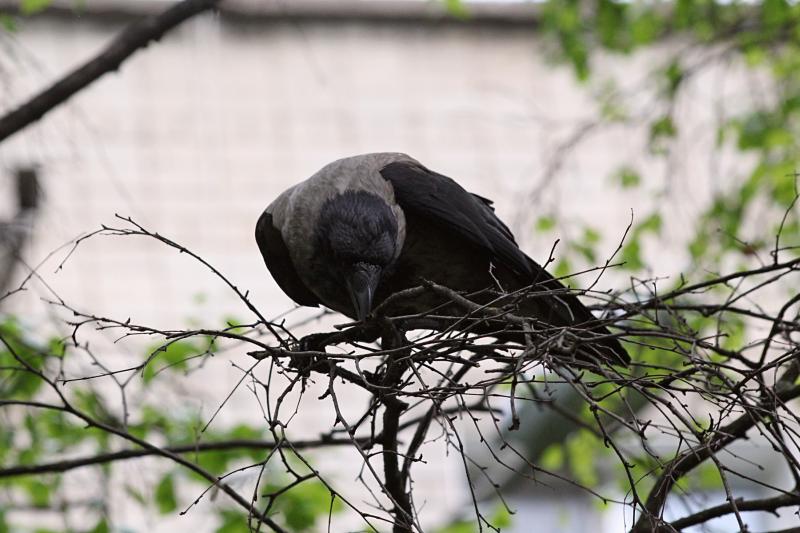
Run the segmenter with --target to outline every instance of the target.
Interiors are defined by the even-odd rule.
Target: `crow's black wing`
[[[423,217],[431,223],[439,224],[475,245],[487,251],[492,260],[500,263],[518,275],[523,285],[532,285],[551,294],[532,298],[522,305],[524,311],[554,326],[571,326],[582,327],[596,335],[610,335],[605,328],[597,324],[597,320],[573,293],[544,269],[520,250],[508,228],[495,214],[490,200],[468,192],[450,178],[432,171],[419,164],[408,162],[393,162],[381,169],[381,175],[392,184],[397,202],[408,215]],[[606,337],[587,347],[585,351],[590,354],[624,364],[628,363],[629,357],[626,351],[614,337]]]
[[[518,274],[532,276],[530,260],[518,247],[511,232],[505,224],[497,218],[491,206],[491,201],[468,192],[450,178],[429,170],[421,165],[408,162],[395,162],[387,165],[381,170],[381,175],[392,184],[397,202],[404,211],[424,217],[434,223],[440,224],[463,238],[487,251],[492,258]]]
[[[301,280],[292,261],[288,250],[279,230],[274,227],[271,214],[265,211],[258,220],[255,233],[256,240],[267,267],[281,289],[298,304],[306,306],[317,307],[321,303],[319,299]]]

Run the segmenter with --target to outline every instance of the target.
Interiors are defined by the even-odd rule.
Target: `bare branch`
[[[158,15],[150,16],[130,25],[100,53],[63,77],[52,85],[0,118],[0,143],[42,117],[47,113],[107,73],[118,69],[125,60],[138,50],[161,38],[172,29],[191,17],[214,7],[220,0],[183,0]]]

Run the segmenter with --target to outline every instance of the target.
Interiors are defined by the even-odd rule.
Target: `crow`
[[[568,288],[520,250],[509,228],[496,216],[490,200],[466,191],[452,179],[429,169],[403,153],[371,153],[344,158],[328,164],[312,176],[285,191],[268,206],[257,221],[255,237],[267,267],[282,290],[297,303],[304,306],[326,306],[360,322],[392,294],[430,282],[455,290],[480,304],[511,308],[515,314],[533,320],[533,328],[552,332],[569,327],[580,341],[574,351],[579,359],[626,365],[630,358],[617,339],[608,332]],[[422,291],[413,298],[399,299],[383,312],[393,317],[435,311],[435,315],[464,316],[465,311],[434,291]],[[525,342],[518,326],[514,332],[495,332],[495,337]],[[466,320],[474,332],[486,327]]]

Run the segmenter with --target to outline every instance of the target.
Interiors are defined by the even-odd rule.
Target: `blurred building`
[[[622,162],[646,153],[643,129],[610,128],[594,135],[602,94],[576,84],[571,70],[554,64],[549,50],[536,34],[537,8],[529,4],[476,4],[465,21],[447,16],[437,2],[258,1],[229,3],[221,12],[199,16],[125,62],[119,72],[108,75],[0,147],[0,192],[10,199],[15,168],[37,166],[43,197],[24,256],[28,265],[37,265],[55,251],[40,270],[49,285],[33,284],[27,296],[3,303],[31,323],[47,327],[50,315],[36,296],[47,297],[51,289],[76,306],[98,314],[179,327],[192,320],[219,326],[224,317],[250,317],[228,288],[187,258],[147,240],[127,238],[89,239],[56,271],[72,240],[103,225],[120,225],[114,214],[133,217],[136,221],[191,248],[219,268],[271,316],[293,307],[270,277],[254,244],[253,229],[259,214],[278,193],[335,158],[371,151],[404,151],[459,181],[468,189],[495,200],[499,215],[510,222],[524,248],[534,259],[545,260],[553,242],[532,231],[537,215],[558,212],[577,226],[590,221],[602,228],[606,253],[611,254],[634,212],[645,213],[654,200],[646,189],[607,193],[609,178]],[[159,1],[89,0],[76,9],[68,1],[20,23],[16,34],[0,34],[0,108],[6,111],[100,49],[129,21],[164,7]],[[594,500],[568,490],[545,487],[533,494],[523,489],[511,500],[521,517],[510,531],[530,531],[532,517],[548,531],[581,532],[620,531],[622,518],[600,511]],[[425,449],[431,459],[417,468],[416,487],[425,525],[442,524],[470,509],[461,462],[435,444]],[[704,205],[713,185],[695,181],[693,195],[675,208],[687,218],[669,221],[662,249],[652,250],[664,275],[675,272],[683,259],[678,251],[691,214]],[[222,360],[213,369],[193,376],[198,408],[209,416],[241,375]],[[685,141],[685,157],[672,168],[676,182],[696,180],[686,169],[702,165],[716,134],[701,129]],[[604,72],[630,71],[631,85],[645,79],[658,51],[632,58],[602,58]],[[183,517],[144,519],[149,531],[204,530],[202,509]],[[713,119],[712,99],[723,96],[697,84],[696,98],[683,112],[698,124]],[[231,420],[258,417],[247,393],[235,395],[225,414]],[[310,436],[331,425],[327,413],[308,409],[301,415]],[[352,463],[333,453],[327,466],[344,483],[352,483]],[[142,518],[121,504],[117,521],[140,528]],[[735,171],[737,159],[721,159],[717,172]],[[662,173],[662,163],[646,160],[642,164]],[[11,216],[15,204],[5,201],[1,207]],[[133,468],[128,475],[147,475]]]

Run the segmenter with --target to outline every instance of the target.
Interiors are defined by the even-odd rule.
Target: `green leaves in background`
[[[664,115],[650,123],[649,144],[650,153],[659,154],[667,154],[668,146],[670,140],[676,137],[677,133],[677,127],[673,121],[672,117],[668,115]]]
[[[497,530],[502,530],[511,526],[513,519],[513,515],[502,505],[498,505],[494,511],[485,519]],[[437,529],[435,533],[473,533],[480,530],[475,520],[460,520],[454,522],[443,528]]]
[[[559,259],[551,270],[556,277],[568,276],[574,273],[573,264],[570,258],[577,255],[588,264],[594,266],[598,260],[597,247],[601,240],[602,236],[593,226],[584,225],[579,236],[560,241],[557,255]],[[536,231],[540,233],[553,232],[556,228],[556,218],[549,216],[543,216],[536,220],[535,227]]]
[[[12,16],[4,13],[0,13],[0,28],[7,32],[12,33],[17,31],[17,24],[16,19]],[[1,528],[0,532],[2,532]]]
[[[617,0],[549,0],[542,8],[541,34],[555,47],[556,56],[570,64],[579,81],[588,81],[594,73],[592,66],[593,54],[599,52],[628,53],[647,46],[680,42],[685,46],[665,49],[666,61],[654,71],[662,87],[652,108],[661,111],[649,123],[649,149],[654,156],[666,156],[680,133],[680,125],[673,116],[674,105],[688,79],[707,65],[703,64],[687,66],[686,58],[697,48],[719,47],[727,51],[725,59],[740,57],[744,63],[772,77],[771,85],[760,80],[757,90],[767,93],[754,95],[755,108],[749,110],[739,105],[717,132],[720,148],[732,142],[734,148],[755,158],[755,164],[735,175],[725,176],[713,201],[695,222],[695,235],[686,243],[692,264],[714,269],[732,254],[754,255],[766,244],[747,237],[743,229],[755,214],[754,206],[763,204],[765,200],[775,208],[770,217],[778,220],[797,195],[797,172],[800,167],[800,41],[800,4],[783,0],[748,2],[720,0],[679,0],[669,3],[632,2]],[[646,261],[641,252],[645,240],[660,238],[659,229],[645,224],[632,234],[623,254],[629,271],[642,270]],[[622,188],[638,187],[644,178],[628,164],[615,173],[612,181]],[[800,245],[800,223],[796,213],[784,223],[783,237],[787,245]],[[625,121],[625,114],[608,117],[603,104],[600,114],[608,123]],[[567,253],[558,271],[563,274],[574,262]],[[598,82],[601,87],[612,82],[603,71]],[[776,228],[762,228],[763,233],[778,232]],[[587,257],[586,250],[571,250]]]
[[[178,504],[176,495],[174,478],[172,474],[167,474],[160,480],[155,489],[155,502],[159,513],[164,514],[173,513],[176,509]]]
[[[317,480],[312,480],[299,485],[280,495],[275,504],[276,515],[282,518],[289,530],[294,531],[307,531],[313,528],[319,517],[327,516],[329,509],[338,512],[344,508],[340,499],[333,500],[327,487]]]
[[[125,427],[118,404],[109,402],[92,381],[72,382],[63,389],[73,406],[100,423],[126,429],[134,436],[166,446],[191,444],[196,442],[267,441],[267,431],[257,425],[238,424],[227,428],[203,428],[207,422],[197,412],[167,409],[161,404],[137,403]],[[25,466],[51,462],[63,456],[79,457],[130,447],[129,443],[106,432],[90,427],[76,417],[59,410],[20,406],[13,424],[0,423],[0,464]],[[70,354],[60,339],[35,340],[14,317],[0,315],[0,335],[10,348],[0,343],[0,398],[19,401],[37,401],[44,390],[43,381],[25,366],[49,375],[58,371],[59,366]],[[299,532],[312,530],[319,519],[344,508],[340,500],[333,500],[327,488],[318,480],[310,479],[286,491],[279,490],[292,480],[280,469],[265,476],[265,491],[280,492],[271,506],[276,519],[290,530]],[[194,495],[208,486],[207,479],[179,468],[164,473],[152,486],[142,486],[142,481],[125,483],[126,493],[148,513],[173,514],[179,511],[182,487],[188,486]],[[14,497],[15,501],[30,508],[57,510],[54,506],[64,500],[76,499],[74,494],[63,494],[63,474],[53,473],[34,476],[0,478],[0,490]],[[144,384],[150,384],[161,371],[188,371],[188,361],[215,349],[214,340],[204,335],[152,347],[147,353],[152,359],[144,371]],[[187,454],[188,458],[215,475],[223,475],[235,468],[264,461],[270,450],[263,448],[236,448]],[[87,508],[89,524],[94,524],[86,533],[109,533],[113,527],[102,513],[102,494],[92,496],[88,490],[87,497],[98,497],[97,503]],[[220,532],[249,531],[245,514],[223,508],[219,512]],[[22,531],[12,520],[14,515],[0,510],[0,533]],[[92,466],[80,471],[85,475],[110,476],[112,471],[108,464],[98,464],[93,473],[85,474]],[[0,417],[8,416],[11,409],[0,410]],[[297,460],[296,470],[302,470],[302,464]],[[267,497],[258,500],[266,505]],[[39,529],[39,533],[51,530]]]
[[[160,373],[165,370],[174,371],[188,371],[188,362],[194,358],[209,353],[214,349],[215,343],[211,337],[198,337],[190,340],[177,340],[151,347],[148,351],[149,355],[147,363],[142,372],[142,377],[145,383],[149,383]]]
[[[662,224],[661,214],[657,213],[652,213],[640,222],[634,224],[622,248],[620,255],[620,259],[623,264],[623,268],[630,271],[639,271],[645,268],[645,264],[642,254],[642,249],[643,237],[649,234],[654,235],[660,235]]]
[[[11,317],[4,317],[0,315],[0,338],[4,341],[0,343],[0,397],[23,399],[31,399],[41,388],[44,382],[34,373],[43,369],[48,353],[45,347],[39,346],[29,338],[15,318]]]
[[[617,184],[624,189],[635,188],[641,184],[641,176],[636,170],[629,166],[624,166],[619,169],[613,177],[613,182]]]
[[[299,533],[313,530],[321,517],[327,517],[329,511],[335,513],[340,512],[344,507],[341,501],[337,499],[332,500],[329,490],[319,480],[310,480],[296,486],[285,492],[281,493],[274,503],[270,511],[271,517],[290,531]],[[220,524],[213,533],[250,533],[247,514],[237,510],[225,509],[219,514]],[[282,486],[275,484],[268,484],[261,492],[280,491]]]
[[[236,510],[226,510],[228,509],[220,511],[219,516],[221,522],[220,526],[214,530],[214,533],[251,533],[251,529],[248,524],[248,518],[247,514]]]
[[[584,22],[581,10],[581,2],[574,0],[566,1],[550,1],[542,6],[542,31],[547,35],[552,36],[560,47],[560,52],[571,64],[577,77],[581,81],[586,81],[589,77],[590,70],[589,65],[589,54],[590,44],[584,29]]]
[[[93,528],[88,531],[88,533],[110,533],[111,529],[109,526],[108,522],[105,518],[101,518],[95,525]]]
[[[16,4],[19,14],[23,17],[28,17],[36,15],[44,11],[53,4],[53,0],[18,0]],[[7,13],[0,13],[0,29],[10,33],[14,33],[18,30],[20,17]],[[77,14],[85,7],[87,0],[73,0],[72,4],[72,8]],[[63,7],[62,3],[59,7]]]
[[[464,4],[463,0],[443,0],[447,11],[451,15],[460,19],[467,19],[469,16],[469,11],[465,4]]]
[[[30,15],[38,13],[49,7],[53,0],[20,0],[19,5],[20,12],[24,15]]]

